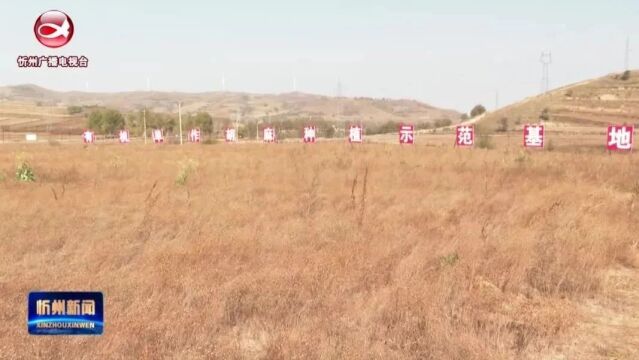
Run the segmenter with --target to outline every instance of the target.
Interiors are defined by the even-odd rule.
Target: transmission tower
[[[552,57],[551,52],[542,52],[540,59],[540,61],[542,64],[542,74],[541,89],[541,93],[545,93],[549,91],[550,87],[550,79],[549,72],[550,64],[552,64]]]

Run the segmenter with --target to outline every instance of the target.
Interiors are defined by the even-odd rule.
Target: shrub
[[[479,139],[478,144],[478,148],[483,149],[493,149],[494,147],[493,141],[492,140],[492,136],[480,136]]]
[[[72,115],[82,113],[83,109],[81,106],[69,106],[67,109],[68,114]]]
[[[420,130],[431,129],[433,125],[430,123],[421,123],[416,125],[416,130]]]
[[[34,182],[35,180],[35,175],[33,170],[30,165],[26,162],[22,162],[18,167],[16,170],[16,180],[22,182]]]
[[[626,70],[621,76],[620,78],[622,81],[626,81],[630,79],[631,75],[631,72],[628,70]]]
[[[549,121],[550,119],[550,115],[549,110],[548,108],[544,108],[541,113],[540,115],[540,119],[545,121]]]
[[[328,125],[330,126],[323,127],[321,133],[325,138],[331,138],[335,137],[336,130],[335,129],[332,125]]]
[[[507,132],[509,128],[509,125],[508,118],[504,117],[500,119],[500,125],[497,131],[502,132]]]
[[[382,124],[378,127],[369,129],[368,133],[369,135],[378,134],[385,134],[397,132],[397,131],[399,124],[393,121],[387,121],[386,123]]]
[[[449,119],[445,118],[443,119],[439,119],[435,121],[434,125],[436,128],[450,126],[452,123],[453,122]]]
[[[128,113],[126,117],[126,127],[130,130],[132,135],[136,135],[140,136],[143,135],[144,123],[144,118],[146,118],[146,124],[147,132],[154,128],[160,129],[164,129],[167,134],[172,133],[177,126],[177,118],[174,114],[158,113],[148,110],[144,111],[140,111]],[[187,122],[191,120],[185,116],[183,118],[183,129],[188,129],[188,125]]]
[[[550,140],[547,141],[545,146],[548,151],[553,151],[555,150],[555,146],[554,143],[551,138]]]
[[[255,122],[250,122],[241,126],[240,126],[237,131],[237,135],[239,139],[246,139],[255,138],[255,130],[256,126]],[[252,135],[251,133],[252,130]]]
[[[454,252],[447,255],[443,256],[440,257],[440,266],[443,267],[450,266],[454,266],[459,260],[459,256],[457,252]]]
[[[95,111],[90,114],[88,118],[88,127],[93,130],[94,130],[103,134],[113,134],[117,130],[122,129],[125,125],[125,120],[121,113],[116,110],[110,109],[102,110]]]
[[[522,151],[521,150],[515,159],[516,164],[517,163],[522,164],[526,162],[530,159],[527,153],[528,152]]]
[[[477,105],[472,109],[470,114],[471,118],[474,118],[481,115],[485,113],[486,111],[485,107],[483,105],[479,104],[480,105]]]
[[[209,135],[213,133],[214,126],[214,122],[212,116],[208,113],[204,112],[200,112],[184,121],[184,127],[188,128],[195,127],[199,128],[203,133]]]
[[[180,169],[176,178],[175,183],[180,186],[185,186],[188,180],[191,175],[197,168],[197,162],[191,159],[188,160],[181,163]]]

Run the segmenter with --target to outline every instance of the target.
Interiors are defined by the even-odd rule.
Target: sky
[[[351,97],[400,98],[415,99],[436,106],[465,112],[480,102],[490,109],[540,93],[542,73],[540,58],[542,51],[551,51],[550,84],[552,88],[624,70],[626,42],[630,38],[630,68],[639,68],[639,0],[540,0],[532,1],[498,0],[349,0],[294,1],[290,0],[252,1],[182,0],[178,1],[116,0],[105,1],[83,0],[34,0],[24,1],[2,0],[0,29],[4,35],[0,52],[0,86],[30,83],[57,90],[83,90],[106,92],[143,90],[199,92],[223,90],[232,91],[258,93],[279,93],[296,91],[335,96],[340,82],[342,95]],[[49,49],[37,42],[33,32],[34,21],[42,13],[50,9],[64,10],[74,21],[75,31],[72,41],[62,48]],[[21,55],[83,55],[90,59],[88,69],[18,69],[16,58]]]

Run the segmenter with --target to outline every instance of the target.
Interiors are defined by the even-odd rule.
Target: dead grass
[[[601,152],[530,152],[522,162],[518,151],[456,150],[449,146],[403,148],[392,145],[298,144],[254,145],[182,146],[3,146],[0,155],[0,172],[12,174],[16,155],[28,156],[38,181],[27,185],[8,178],[0,183],[0,358],[160,358],[463,359],[533,358],[565,341],[582,315],[577,304],[602,294],[605,271],[615,266],[638,267],[636,199],[639,158],[634,154],[613,157]],[[26,332],[26,296],[30,290],[102,290],[106,296],[106,329],[102,337],[31,337]],[[197,162],[197,171],[189,172],[188,181],[175,184],[185,161]]]

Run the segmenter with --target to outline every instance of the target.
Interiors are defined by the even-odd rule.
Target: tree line
[[[144,131],[144,119],[146,118],[147,131],[154,128],[161,128],[169,135],[178,132],[179,120],[176,114],[159,113],[150,111],[136,111],[124,114],[115,109],[103,108],[90,110],[87,116],[87,127],[98,134],[109,135],[116,135],[119,130],[125,128],[134,136],[141,136]],[[299,137],[304,126],[311,124],[315,126],[321,136],[327,138],[343,136],[346,130],[344,122],[330,121],[317,116],[311,120],[299,118],[290,119],[274,117],[271,121],[258,120],[251,120],[240,123],[237,135],[241,138],[256,138],[265,125],[273,126],[276,130],[279,139]],[[209,136],[222,133],[225,128],[234,126],[234,122],[227,118],[216,118],[205,112],[182,114],[182,126],[184,130],[192,128],[199,128],[204,135]],[[367,135],[393,133],[397,132],[401,122],[389,121],[379,124],[366,124],[365,129]],[[452,125],[452,120],[444,118],[417,124],[415,129],[432,129]],[[75,114],[83,112],[77,106],[68,109]]]
[[[178,130],[179,121],[177,116],[172,114],[158,113],[150,111],[140,111],[129,113],[125,115],[118,111],[113,109],[98,109],[90,112],[87,117],[87,124],[88,128],[100,134],[109,135],[114,135],[121,129],[126,128],[133,135],[138,136],[143,134],[144,130],[144,122],[146,118],[146,129],[161,128],[170,135]],[[216,125],[229,123],[227,119],[215,119],[208,113],[201,112],[194,114],[185,114],[182,118],[182,125],[183,129],[187,129],[197,127],[206,135],[210,135],[217,130]]]

